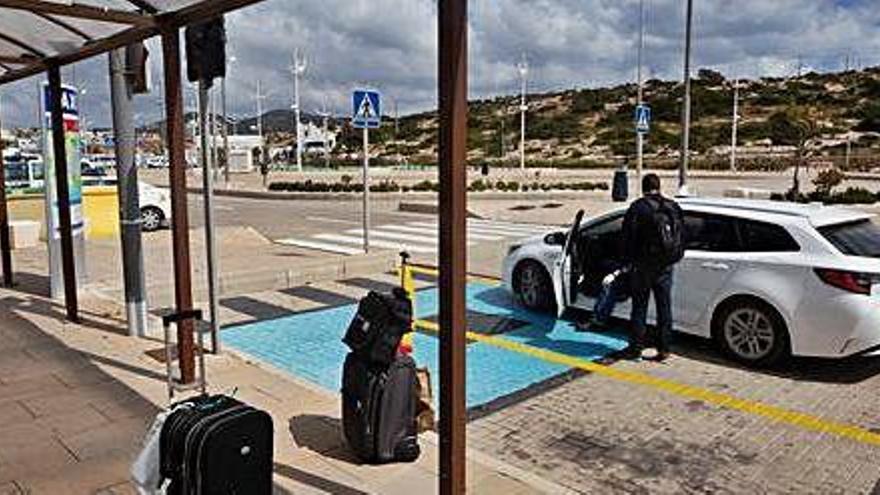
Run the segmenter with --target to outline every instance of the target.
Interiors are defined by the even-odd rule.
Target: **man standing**
[[[674,265],[682,259],[684,254],[682,210],[676,202],[662,196],[660,178],[655,174],[647,174],[642,181],[643,197],[633,203],[625,216],[623,228],[624,254],[632,269],[630,278],[632,294],[631,331],[629,346],[623,352],[625,358],[638,359],[647,345],[646,330],[647,310],[651,292],[654,296],[656,311],[656,355],[649,358],[658,361],[663,361],[668,357],[670,336],[672,329],[672,292]]]

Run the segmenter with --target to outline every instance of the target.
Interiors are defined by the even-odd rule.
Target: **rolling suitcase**
[[[368,463],[413,462],[421,454],[417,436],[416,410],[417,406],[417,380],[415,364],[411,357],[399,355],[390,366],[378,366],[365,361],[355,353],[350,353],[346,359],[343,370],[342,404],[343,426],[345,438],[357,457],[362,461]]]
[[[162,426],[159,441],[159,468],[162,484],[158,492],[169,495],[193,495],[272,494],[273,450],[274,433],[271,416],[227,395],[207,395],[204,374],[204,359],[200,352],[201,377],[197,385],[202,394],[173,404]],[[166,337],[170,323],[187,318],[199,318],[199,311],[191,314],[165,317]],[[169,380],[169,396],[173,398],[175,390],[181,389]],[[200,334],[198,347],[203,348]]]

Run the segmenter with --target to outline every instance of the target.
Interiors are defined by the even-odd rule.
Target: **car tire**
[[[790,356],[790,343],[788,330],[783,318],[773,306],[757,298],[738,298],[723,304],[716,312],[713,322],[713,335],[720,348],[733,359],[751,367],[769,367],[779,365]]]
[[[141,208],[141,221],[142,231],[148,232],[152,232],[160,229],[165,219],[161,209],[151,206]]]
[[[522,305],[531,310],[549,312],[555,310],[556,304],[552,281],[547,271],[540,263],[533,261],[524,261],[517,266],[514,277],[514,285],[516,293]]]

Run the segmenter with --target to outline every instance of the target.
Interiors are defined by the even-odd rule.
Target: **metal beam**
[[[57,18],[49,14],[39,13],[34,13],[39,17],[79,37],[88,42],[93,41],[93,38],[81,30],[64,21]]]
[[[33,55],[37,57],[44,57],[47,55],[45,53],[14,37],[10,35],[0,32],[0,40],[3,40],[20,48],[26,52]]]
[[[440,475],[439,486],[441,495],[465,494],[466,485],[466,363],[466,307],[465,294],[467,254],[466,207],[467,175],[467,133],[468,51],[467,0],[440,0],[438,4],[439,24],[439,179],[440,185],[439,200],[440,274],[439,281],[440,301],[439,305],[440,341],[440,411],[439,415],[440,451]]]
[[[97,40],[93,43],[85,45],[76,51],[49,58],[45,57],[24,68],[3,74],[0,78],[0,85],[12,82],[32,76],[45,71],[52,65],[65,65],[80,61],[160,34],[165,30],[177,29],[202,19],[217,16],[264,1],[264,0],[206,0],[201,3],[195,4],[174,12],[162,13],[155,16],[157,20],[156,25],[133,27],[109,37]]]
[[[65,295],[65,303],[68,321],[79,322],[78,308],[76,268],[75,264],[70,205],[69,182],[65,133],[62,102],[62,93],[60,69],[56,67],[51,67],[48,72],[49,85],[54,168],[57,194],[58,212],[62,257],[62,265]],[[50,232],[46,235],[53,236],[55,232]]]
[[[6,178],[4,161],[0,157],[0,256],[2,260],[3,279],[5,287],[11,287],[14,281],[12,265],[10,232],[7,202],[5,187],[6,186],[5,179]],[[2,157],[3,146],[2,135],[0,135],[0,156]],[[0,129],[2,129],[2,123],[0,123]]]
[[[165,86],[166,130],[167,145],[169,156],[169,167],[172,207],[172,235],[176,309],[179,314],[193,309],[188,211],[187,203],[184,110],[181,82],[180,45],[178,28],[163,32],[162,38]],[[193,333],[193,320],[185,320],[178,323],[178,353],[181,372],[181,380],[185,383],[192,383],[195,378],[195,367]]]
[[[10,64],[17,65],[24,65],[32,63],[38,60],[37,58],[30,56],[14,56],[0,55],[0,63]]]
[[[129,3],[135,6],[140,9],[146,13],[150,14],[154,14],[158,12],[158,8],[144,0],[125,0]]]
[[[51,14],[74,18],[118,24],[126,24],[143,26],[155,24],[153,16],[138,13],[73,3],[61,3],[42,0],[0,0],[0,7],[25,11],[37,14]]]

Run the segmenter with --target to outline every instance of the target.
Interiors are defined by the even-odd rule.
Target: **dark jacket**
[[[655,260],[646,254],[651,237],[657,235],[654,229],[654,222],[653,218],[657,200],[659,199],[671,205],[674,211],[678,214],[680,219],[684,217],[679,205],[674,201],[658,194],[643,197],[632,203],[625,216],[623,227],[623,244],[624,258],[636,270],[651,273],[658,273],[664,267],[656,266]]]

